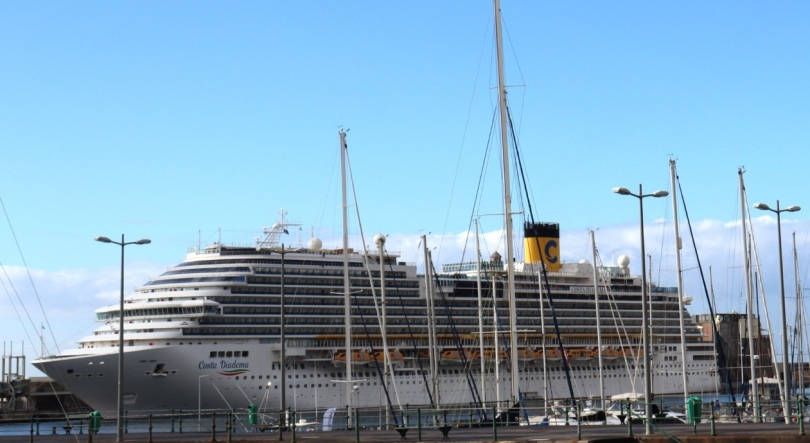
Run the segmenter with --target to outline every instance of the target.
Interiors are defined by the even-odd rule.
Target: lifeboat
[[[557,347],[547,347],[545,350],[545,358],[550,361],[557,361],[561,360],[562,356],[562,355],[559,348]],[[542,358],[542,350],[541,352],[541,360]]]
[[[442,351],[440,355],[440,364],[460,364],[471,359],[471,355],[468,351],[464,350],[460,351],[457,349],[448,349]]]
[[[603,360],[610,361],[615,360],[621,356],[618,350],[612,347],[603,347],[601,350],[601,356]]]
[[[352,365],[355,366],[366,365],[374,359],[372,355],[364,351],[358,350],[352,351]],[[333,363],[337,366],[345,366],[347,359],[346,350],[339,350],[334,353],[333,359]]]
[[[393,362],[400,362],[404,360],[404,355],[398,350],[389,350],[388,352],[389,360]],[[384,362],[384,351],[376,351],[370,354],[370,358],[380,362]]]
[[[518,351],[518,359],[522,361],[531,361],[535,359],[535,350],[534,350],[530,348],[519,348]]]
[[[592,356],[592,352],[590,349],[582,348],[573,348],[566,350],[568,360],[572,362],[581,362],[589,360]]]
[[[493,360],[495,355],[495,349],[484,349],[484,360]],[[504,350],[498,350],[498,360],[508,360],[508,353]],[[479,350],[472,350],[471,355],[472,359],[481,359],[481,354]]]

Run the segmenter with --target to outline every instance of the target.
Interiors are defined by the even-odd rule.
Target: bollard
[[[576,407],[577,429],[577,439],[579,442],[582,438],[581,437],[581,419],[580,402],[578,399],[576,402]]]
[[[421,409],[417,407],[417,423],[418,437],[418,441],[422,441],[422,426]]]
[[[180,413],[179,418],[179,433],[182,434],[183,432],[183,411],[181,408],[179,412]]]
[[[632,420],[631,403],[631,402],[628,402],[627,406],[627,410],[626,417],[625,419],[627,424],[628,432],[627,436],[630,438],[633,438]]]
[[[152,430],[153,430],[152,421],[152,415],[151,412],[148,416],[148,438],[147,443],[153,443]]]
[[[710,428],[710,434],[712,437],[716,436],[715,418],[714,414],[711,415]]]
[[[175,413],[173,407],[171,410],[171,431],[169,432],[174,433],[175,431]]]
[[[497,407],[493,405],[493,410],[492,414],[493,420],[492,418],[493,426],[493,441],[497,441],[498,440],[497,433],[497,419],[496,414],[497,416]]]
[[[211,443],[216,443],[216,434],[215,436],[216,428],[216,414],[214,411],[212,414],[212,421],[211,432],[212,436],[211,437]]]

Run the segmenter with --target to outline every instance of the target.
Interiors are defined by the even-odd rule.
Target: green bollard
[[[418,437],[418,441],[422,441],[422,426],[421,409],[417,407],[417,423]]]
[[[627,410],[626,417],[625,419],[627,424],[628,432],[627,436],[630,438],[633,438],[632,420],[631,403],[631,402],[628,402],[627,406]]]

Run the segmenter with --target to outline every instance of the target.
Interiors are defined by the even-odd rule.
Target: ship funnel
[[[557,271],[561,269],[559,230],[559,223],[534,223],[526,222],[524,225],[524,242],[525,262],[532,264],[539,264],[541,260],[545,263],[546,269],[550,271]]]

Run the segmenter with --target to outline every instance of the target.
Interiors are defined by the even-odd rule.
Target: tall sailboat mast
[[[344,290],[344,312],[345,332],[346,354],[346,386],[345,390],[347,409],[347,415],[351,414],[352,398],[352,370],[353,366],[351,304],[351,296],[348,260],[348,215],[346,165],[346,153],[347,149],[346,138],[346,132],[341,129],[339,132],[341,148],[341,169],[342,191],[342,213],[343,235],[343,258]]]
[[[753,318],[755,310],[753,300],[753,288],[751,276],[751,259],[748,244],[748,235],[746,225],[747,212],[746,209],[746,196],[743,178],[744,171],[741,167],[738,171],[740,192],[741,210],[741,224],[743,243],[743,252],[744,256],[747,302],[747,321],[749,356],[751,379],[751,385],[750,398],[753,398],[754,411],[759,411],[759,401],[758,382],[756,378],[756,371],[754,355],[754,322]],[[760,414],[756,413],[755,422],[760,422]]]
[[[687,374],[686,347],[684,316],[684,300],[681,257],[682,241],[679,232],[678,209],[678,194],[676,186],[676,163],[674,159],[670,159],[670,166],[671,189],[673,212],[673,221],[675,241],[676,273],[678,295],[679,317],[680,336],[681,348],[681,368],[683,388],[683,397],[685,403],[689,397]]]
[[[601,409],[605,409],[605,394],[603,369],[604,365],[603,361],[603,357],[601,321],[601,315],[598,284],[599,282],[597,268],[597,252],[595,240],[595,231],[591,230],[590,234],[592,245],[593,271],[594,293],[597,335],[598,363],[600,405]]]
[[[513,229],[512,223],[509,161],[506,90],[505,86],[500,1],[494,0],[496,44],[497,50],[499,104],[500,116],[503,178],[505,232],[506,238],[507,296],[509,301],[510,331],[510,353],[512,392],[512,404],[516,404],[519,400],[518,358],[517,349],[517,334],[516,329],[517,321],[516,304],[514,286],[514,272]]]

